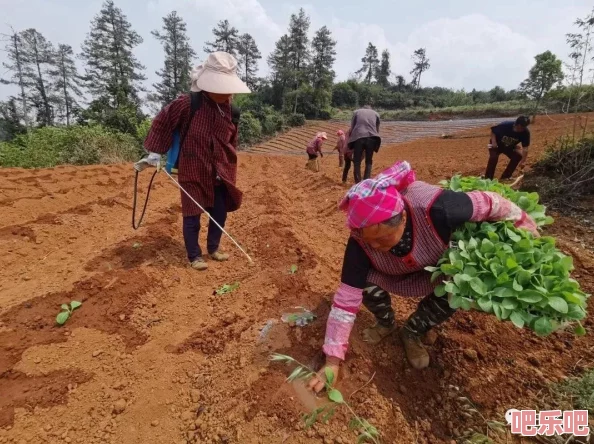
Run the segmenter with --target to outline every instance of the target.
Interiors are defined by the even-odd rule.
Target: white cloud
[[[386,48],[391,52],[392,72],[408,77],[412,66],[411,55],[416,48],[425,47],[432,67],[424,76],[422,84],[456,88],[476,89],[487,89],[499,84],[507,89],[515,88],[524,79],[537,51],[535,43],[525,36],[514,31],[506,25],[496,22],[479,13],[454,19],[446,18],[431,21],[414,30],[403,42],[390,41],[382,27],[374,24],[349,22],[333,19],[330,27],[336,40],[338,41],[336,70],[342,80],[361,67],[361,59],[369,42],[377,46],[380,52]]]
[[[495,22],[483,15],[473,14],[454,19],[439,19],[426,24],[415,30],[408,38],[407,45],[409,50],[420,47],[426,47],[431,63],[431,69],[427,72],[426,83],[448,87],[484,89],[499,85],[509,89],[517,87],[526,76],[529,69],[538,50],[536,44],[525,36],[514,31],[506,25]]]

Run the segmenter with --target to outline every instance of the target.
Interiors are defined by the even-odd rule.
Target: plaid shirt
[[[238,143],[237,131],[231,120],[231,108],[229,104],[217,104],[204,94],[200,108],[195,113],[180,153],[178,178],[180,183],[192,197],[206,209],[214,207],[214,188],[219,179],[228,189],[227,211],[235,211],[241,206],[242,192],[236,187],[237,163],[236,147]],[[163,154],[169,150],[173,140],[173,132],[180,127],[182,132],[187,125],[190,114],[190,95],[182,95],[167,106],[155,117],[144,145],[148,151]],[[182,192],[182,211],[184,216],[193,216],[203,212]]]

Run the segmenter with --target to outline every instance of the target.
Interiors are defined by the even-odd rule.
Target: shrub
[[[322,109],[321,111],[320,109],[318,116],[320,120],[330,120],[332,117],[332,111],[327,109]]]
[[[242,145],[249,145],[257,142],[261,140],[262,134],[262,126],[260,122],[252,113],[248,111],[241,114],[239,126],[239,140]]]
[[[85,127],[80,125],[68,128],[60,127],[46,127],[33,130],[30,134],[19,136],[12,141],[0,144],[0,166],[7,167],[41,168],[52,167],[61,164],[86,165],[101,163],[114,163],[137,160],[141,152],[138,142],[133,136],[126,134],[111,132],[100,126]]]
[[[558,196],[562,202],[577,197],[594,194],[594,135],[581,135],[581,138],[567,137],[561,137],[548,147],[545,155],[535,166],[535,172],[548,178],[547,182],[541,192],[550,198]]]
[[[296,113],[298,114],[292,114],[287,118],[287,122],[290,127],[294,127],[301,126],[305,125],[305,116],[304,114],[300,114]]]
[[[279,132],[283,131],[285,127],[285,121],[284,116],[280,113],[273,110],[269,110],[264,116],[262,122],[262,131],[264,135],[268,135],[272,136]]]
[[[151,126],[152,122],[152,120],[147,118],[140,122],[136,127],[136,131],[137,137],[141,144],[143,144],[147,136]]]

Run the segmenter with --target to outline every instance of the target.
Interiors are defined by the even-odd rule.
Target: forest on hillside
[[[141,144],[150,126],[150,116],[172,100],[189,89],[189,72],[196,62],[198,52],[228,51],[238,59],[240,76],[253,89],[253,94],[234,98],[242,110],[240,128],[242,144],[251,144],[282,131],[288,127],[302,125],[306,119],[348,118],[351,109],[367,104],[381,111],[384,119],[426,119],[434,113],[450,116],[505,116],[520,113],[588,111],[594,109],[594,85],[588,67],[592,57],[592,32],[594,13],[576,21],[574,32],[567,34],[570,64],[564,64],[558,56],[548,51],[535,55],[534,65],[517,89],[507,91],[497,85],[487,91],[454,90],[437,86],[427,87],[422,84],[425,72],[431,69],[431,56],[425,48],[418,48],[411,56],[410,73],[394,71],[388,50],[381,50],[370,41],[361,59],[361,67],[347,81],[335,82],[336,43],[329,28],[311,29],[309,18],[303,8],[291,15],[287,31],[276,43],[273,51],[266,56],[261,53],[255,40],[250,34],[241,32],[226,19],[214,25],[211,39],[200,48],[191,47],[185,20],[175,10],[163,17],[161,29],[154,30],[150,36],[141,36],[113,0],[106,0],[90,23],[88,33],[80,49],[47,40],[40,29],[14,30],[2,35],[8,62],[4,64],[2,83],[13,85],[14,94],[0,104],[0,166],[19,164],[20,152],[36,140],[63,154],[49,162],[96,162],[103,145],[116,134],[118,143],[127,145],[126,153],[137,152],[131,146]],[[156,39],[162,46],[163,61],[156,84],[146,85],[146,69],[133,53],[144,38]],[[64,146],[68,145],[70,151],[80,153],[98,134],[103,138],[93,155],[64,155]],[[258,66],[264,56],[270,73],[261,77]],[[72,140],[76,140],[77,148],[72,147]],[[77,59],[84,68],[79,70]]]

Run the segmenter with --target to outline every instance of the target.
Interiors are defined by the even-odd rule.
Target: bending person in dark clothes
[[[454,314],[454,310],[450,308],[447,297],[437,297],[433,290],[440,282],[431,283],[431,275],[424,267],[436,265],[447,249],[452,232],[467,221],[494,221],[507,220],[538,235],[536,223],[517,206],[495,193],[478,191],[467,193],[444,190],[439,187],[415,180],[415,174],[407,162],[399,162],[374,179],[366,180],[350,189],[339,207],[347,213],[347,224],[351,231],[344,258],[341,283],[335,295],[327,323],[325,344],[322,349],[326,355],[326,365],[309,383],[310,388],[317,392],[324,388],[325,368],[330,368],[336,377],[347,352],[350,333],[361,303],[376,316],[376,325],[364,331],[364,341],[376,344],[396,330],[390,292],[405,297],[424,297],[399,332],[409,363],[417,370],[429,366],[429,355],[420,340],[431,328],[444,322]]]
[[[511,121],[507,121],[491,128],[491,135],[489,147],[489,157],[488,164],[485,175],[486,179],[493,179],[498,162],[499,157],[502,153],[509,158],[510,162],[501,177],[502,181],[511,178],[517,167],[523,168],[528,154],[528,148],[530,145],[530,132],[528,128],[530,121],[529,117],[521,116],[515,122]]]

